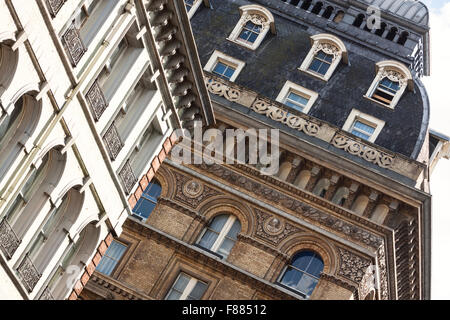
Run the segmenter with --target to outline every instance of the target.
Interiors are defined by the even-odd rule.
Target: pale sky
[[[449,42],[450,36],[450,0],[422,0],[430,8],[430,15],[431,63],[431,76],[423,78],[429,97],[431,106],[430,127],[450,137],[450,104],[448,98],[449,88],[448,74],[450,74],[450,46]],[[450,160],[441,159],[431,177],[432,209],[432,254],[431,298],[450,300],[450,279],[448,275],[448,267],[450,263],[450,213],[448,209],[450,198]]]

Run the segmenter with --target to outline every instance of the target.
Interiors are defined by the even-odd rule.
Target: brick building
[[[226,164],[181,164],[170,157],[166,158],[151,181],[144,179],[143,190],[131,196],[135,213],[124,222],[122,235],[114,240],[81,295],[82,299],[365,299],[430,299],[431,212],[430,175],[435,164],[442,157],[449,157],[449,138],[431,130],[428,125],[430,108],[421,77],[429,75],[429,39],[428,10],[421,2],[392,0],[376,2],[365,0],[346,1],[274,0],[227,0],[215,1],[185,0],[217,123],[214,141],[225,137],[226,129],[279,129],[280,167],[275,175],[261,174],[265,166],[250,163],[248,154],[242,163]],[[154,0],[151,15],[167,17],[166,1]],[[373,13],[381,20],[373,26]],[[250,148],[246,135],[236,138],[244,140]],[[195,145],[191,145],[193,153],[199,152]]]

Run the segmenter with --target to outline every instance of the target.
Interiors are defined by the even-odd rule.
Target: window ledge
[[[237,39],[233,39],[229,37],[227,37],[226,40],[227,40],[242,47],[253,51],[257,49],[257,46],[248,44],[248,43],[241,41],[240,41]]]
[[[363,97],[373,102],[390,110],[394,110],[395,105],[388,105],[380,102],[366,95],[363,95]]]
[[[328,78],[327,80],[325,77],[320,75],[320,74],[307,70],[302,69],[300,68],[296,68],[301,72],[306,73],[308,75],[312,76],[317,79],[321,80],[325,82],[328,82]]]

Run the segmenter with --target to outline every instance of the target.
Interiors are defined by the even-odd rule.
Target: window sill
[[[245,42],[240,41],[236,39],[228,38],[225,39],[244,48],[254,51],[258,48],[258,45],[250,45]]]
[[[195,242],[194,246],[203,250],[218,257],[223,260],[225,260],[223,256],[215,252],[205,248],[196,243]]]
[[[312,76],[317,79],[321,80],[325,82],[329,82],[328,81],[329,78],[324,78],[326,77],[322,76],[318,73],[312,72],[308,70],[303,70],[305,69],[298,68],[298,70],[302,72],[307,74],[308,75]]]
[[[385,108],[390,110],[394,110],[395,105],[388,105],[378,101],[366,95],[363,95],[363,97],[379,105],[384,107]]]

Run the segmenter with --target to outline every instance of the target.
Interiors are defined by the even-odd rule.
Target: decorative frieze
[[[24,286],[27,288],[28,292],[32,292],[34,288],[38,282],[41,277],[41,275],[34,265],[27,253],[17,269],[18,274]]]
[[[9,259],[11,259],[13,255],[19,246],[21,242],[21,241],[17,236],[12,228],[9,224],[6,218],[4,218],[0,223],[0,246],[3,252],[7,257]]]
[[[129,160],[127,160],[127,161],[119,173],[119,177],[121,178],[123,186],[125,190],[126,194],[130,194],[134,186],[138,180],[135,175],[130,164]]]
[[[269,102],[259,98],[253,103],[251,109],[260,114],[262,114],[271,119],[284,124],[292,128],[305,133],[310,136],[318,136],[321,127],[317,124],[306,120],[300,116],[292,113],[277,106],[270,104]]]
[[[238,89],[230,87],[224,83],[210,77],[206,77],[206,86],[209,92],[216,95],[221,96],[222,96],[226,99],[233,102],[238,101],[241,97],[241,93]]]
[[[363,277],[366,273],[368,267],[372,265],[372,262],[368,259],[359,256],[354,253],[342,248],[338,248],[339,256],[339,262],[340,260],[339,266],[338,275],[346,278],[356,283],[360,283]]]
[[[310,206],[304,202],[284,194],[268,186],[252,180],[233,171],[224,166],[216,164],[209,165],[205,164],[197,166],[203,170],[225,180],[233,185],[248,191],[258,196],[262,196],[265,200],[279,205],[294,212],[308,221],[314,222],[325,228],[339,233],[352,240],[369,246],[377,249],[383,242],[381,237],[358,226],[321,211]]]
[[[339,134],[337,134],[332,141],[332,145],[349,153],[357,156],[367,161],[375,164],[383,168],[391,168],[394,162],[395,156],[387,154],[359,141],[354,140],[349,137]]]
[[[86,95],[86,99],[88,102],[92,110],[95,121],[98,121],[105,110],[108,106],[108,103],[105,97],[101,88],[98,83],[98,81],[94,81],[93,85],[91,87],[87,93]]]
[[[83,56],[87,50],[82,40],[78,29],[77,29],[73,23],[67,30],[62,37],[62,42],[66,49],[70,59],[73,67],[76,67]]]
[[[110,157],[111,160],[115,160],[118,155],[123,147],[124,145],[120,137],[116,127],[114,123],[112,123],[110,127],[108,129],[103,137],[103,139],[107,147]]]
[[[303,231],[293,225],[278,218],[262,211],[258,209],[254,209],[257,219],[257,223],[256,236],[277,246],[279,243],[290,235],[301,231]]]
[[[52,17],[56,17],[57,14],[67,0],[47,0],[47,4],[51,15]]]

